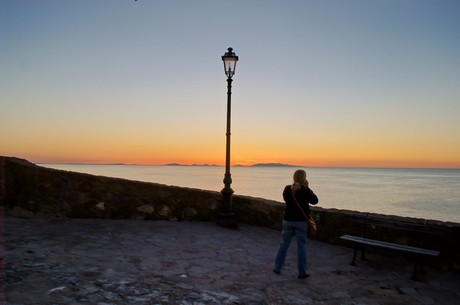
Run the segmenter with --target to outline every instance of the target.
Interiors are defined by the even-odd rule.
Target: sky
[[[225,165],[227,83],[221,57],[230,46],[239,58],[232,86],[231,123],[231,164],[283,163],[307,166],[343,167],[460,167],[460,1],[438,0],[328,0],[314,1],[236,0],[232,1],[124,0],[0,0],[0,155],[23,158],[35,163],[118,163],[159,165],[170,163]]]

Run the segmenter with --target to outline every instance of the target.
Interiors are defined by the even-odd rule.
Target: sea
[[[231,166],[232,186],[235,194],[268,199],[282,202],[282,192],[285,186],[292,183],[292,176],[294,171],[299,168],[305,169],[310,187],[319,198],[319,206],[325,208],[331,208],[416,218],[460,223],[460,169],[422,169],[366,168],[310,168],[283,166]],[[146,165],[99,165],[77,164],[40,164],[45,167],[69,171],[170,185],[216,191],[221,191],[224,186],[223,182],[225,167],[215,166],[195,165],[191,166],[175,165],[150,166]]]

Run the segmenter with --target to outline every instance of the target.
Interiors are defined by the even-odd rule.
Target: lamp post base
[[[221,213],[218,215],[217,222],[217,226],[225,228],[234,230],[238,230],[238,224],[234,213]]]
[[[222,209],[218,216],[217,223],[217,225],[223,227],[231,229],[238,229],[238,223],[237,223],[235,214],[232,209],[232,196],[234,192],[230,187],[228,184],[221,192],[223,196],[222,205]]]

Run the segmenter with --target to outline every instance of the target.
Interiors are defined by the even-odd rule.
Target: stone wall
[[[25,160],[0,156],[0,205],[6,206],[8,215],[20,217],[57,217],[160,220],[215,221],[220,210],[222,195],[218,192],[172,186],[56,170],[35,165]],[[340,235],[345,234],[362,235],[388,241],[442,251],[440,261],[458,269],[460,265],[460,224],[347,211],[315,207],[311,210],[320,228],[316,239],[341,245]],[[279,230],[281,224],[283,208],[281,203],[265,199],[233,195],[233,208],[240,223],[263,226]]]
[[[187,188],[85,174],[45,168],[20,159],[0,157],[4,165],[4,176],[5,194],[1,204],[6,205],[8,214],[21,217],[37,217],[42,216],[88,218],[124,219],[214,221],[220,211],[222,194],[218,192]],[[240,216],[240,221],[247,223],[275,228],[279,228],[282,210],[282,206],[278,202],[256,198],[234,195],[233,200],[234,211]]]

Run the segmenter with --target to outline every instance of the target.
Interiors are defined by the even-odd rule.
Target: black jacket
[[[284,213],[284,220],[291,221],[306,221],[305,217],[299,208],[293,197],[293,193],[291,187],[291,185],[287,185],[284,189],[283,194],[283,198],[286,203]],[[299,190],[295,191],[295,196],[298,202],[307,216],[310,214],[309,204],[316,205],[318,202],[318,198],[311,189],[302,186]]]

